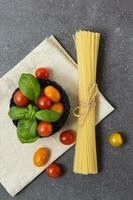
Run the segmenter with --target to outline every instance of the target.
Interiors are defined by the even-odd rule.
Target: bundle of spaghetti
[[[76,49],[77,56],[78,78],[78,84],[79,102],[79,106],[75,108],[74,114],[78,117],[77,130],[77,135],[75,151],[74,165],[73,170],[75,173],[86,174],[94,174],[98,173],[97,164],[96,140],[95,129],[95,106],[96,102],[95,100],[97,93],[96,75],[97,63],[99,45],[100,35],[101,34],[97,33],[86,31],[80,31],[75,34],[74,38]],[[76,110],[78,110],[79,114],[76,114]]]

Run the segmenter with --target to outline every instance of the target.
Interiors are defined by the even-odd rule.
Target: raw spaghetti
[[[74,115],[78,117],[77,131],[77,135],[75,151],[74,165],[73,170],[75,173],[86,174],[94,174],[98,173],[97,164],[96,140],[95,131],[95,106],[96,102],[95,99],[98,90],[96,82],[96,78],[97,62],[99,45],[100,35],[101,34],[87,31],[80,31],[75,34],[74,38],[76,49],[78,66],[77,64],[78,70],[78,81],[79,87],[78,85],[79,101],[79,106],[75,108],[74,113]],[[78,113],[77,115],[77,111],[78,109]]]

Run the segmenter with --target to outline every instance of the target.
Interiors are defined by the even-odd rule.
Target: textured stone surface
[[[72,172],[74,149],[72,149],[63,155],[58,161],[65,166],[66,174],[58,180],[52,180],[46,177],[44,173],[42,174],[13,199],[18,200],[40,200],[44,199],[49,200],[123,200],[133,200],[133,122],[133,99],[132,95],[133,87],[133,58],[132,54],[133,50],[133,12],[133,0],[127,0],[58,0],[0,0],[0,77],[9,70],[28,53],[35,47],[47,36],[54,34],[61,42],[72,56],[75,57],[75,53],[73,44],[72,35],[77,29],[86,29],[99,31],[102,35],[101,46],[101,53],[98,68],[98,78],[100,89],[110,102],[116,107],[116,111],[97,126],[97,138],[99,159],[100,173],[96,175],[85,176],[75,175]],[[107,140],[109,133],[117,130],[122,132],[128,142],[120,149],[113,149],[108,145]],[[0,184],[0,200],[11,200],[11,198]]]

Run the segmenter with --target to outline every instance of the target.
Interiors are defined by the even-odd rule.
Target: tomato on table
[[[35,77],[38,78],[43,78],[48,79],[49,77],[49,72],[48,68],[40,67],[41,68],[37,68],[35,72]]]
[[[33,157],[33,162],[35,166],[40,167],[44,166],[47,162],[49,158],[49,150],[47,148],[43,147],[41,148],[39,148],[35,153]]]
[[[49,165],[46,169],[46,172],[47,176],[52,178],[56,178],[62,175],[62,170],[60,165],[58,164],[53,164]]]
[[[39,135],[43,137],[47,137],[51,135],[53,130],[53,125],[50,123],[43,122],[39,122],[38,126],[37,127],[37,131]]]
[[[23,107],[27,106],[29,102],[28,98],[24,96],[20,90],[16,91],[13,97],[13,99],[14,103],[18,106]]]
[[[50,99],[48,97],[44,96],[41,96],[37,99],[36,104],[39,109],[50,109],[52,105],[52,103]]]
[[[64,109],[64,108],[63,104],[59,102],[60,103],[54,103],[51,108],[51,110],[61,113],[63,113]]]
[[[122,135],[118,132],[115,132],[111,134],[110,135],[108,139],[109,144],[113,147],[120,147],[122,145],[123,141]]]
[[[55,87],[51,86],[48,86],[44,88],[44,93],[51,101],[55,102],[59,102],[61,98],[61,96],[59,92]]]
[[[62,144],[69,145],[74,143],[75,139],[75,135],[74,131],[70,130],[68,130],[63,132],[62,132],[59,137],[59,139]]]

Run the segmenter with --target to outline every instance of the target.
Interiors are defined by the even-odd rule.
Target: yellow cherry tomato
[[[48,98],[54,102],[59,102],[61,97],[59,91],[55,88],[52,86],[47,86],[46,88],[45,86],[44,93]]]
[[[114,132],[116,133],[113,133],[110,135],[108,140],[110,145],[113,147],[118,147],[122,145],[123,141],[123,139],[120,133],[118,132]]]
[[[33,157],[33,162],[35,166],[40,167],[44,166],[47,162],[49,158],[49,150],[47,148],[43,147],[41,148],[39,148],[35,153]]]
[[[51,108],[51,110],[61,113],[63,113],[64,109],[64,107],[62,103],[54,103]]]

